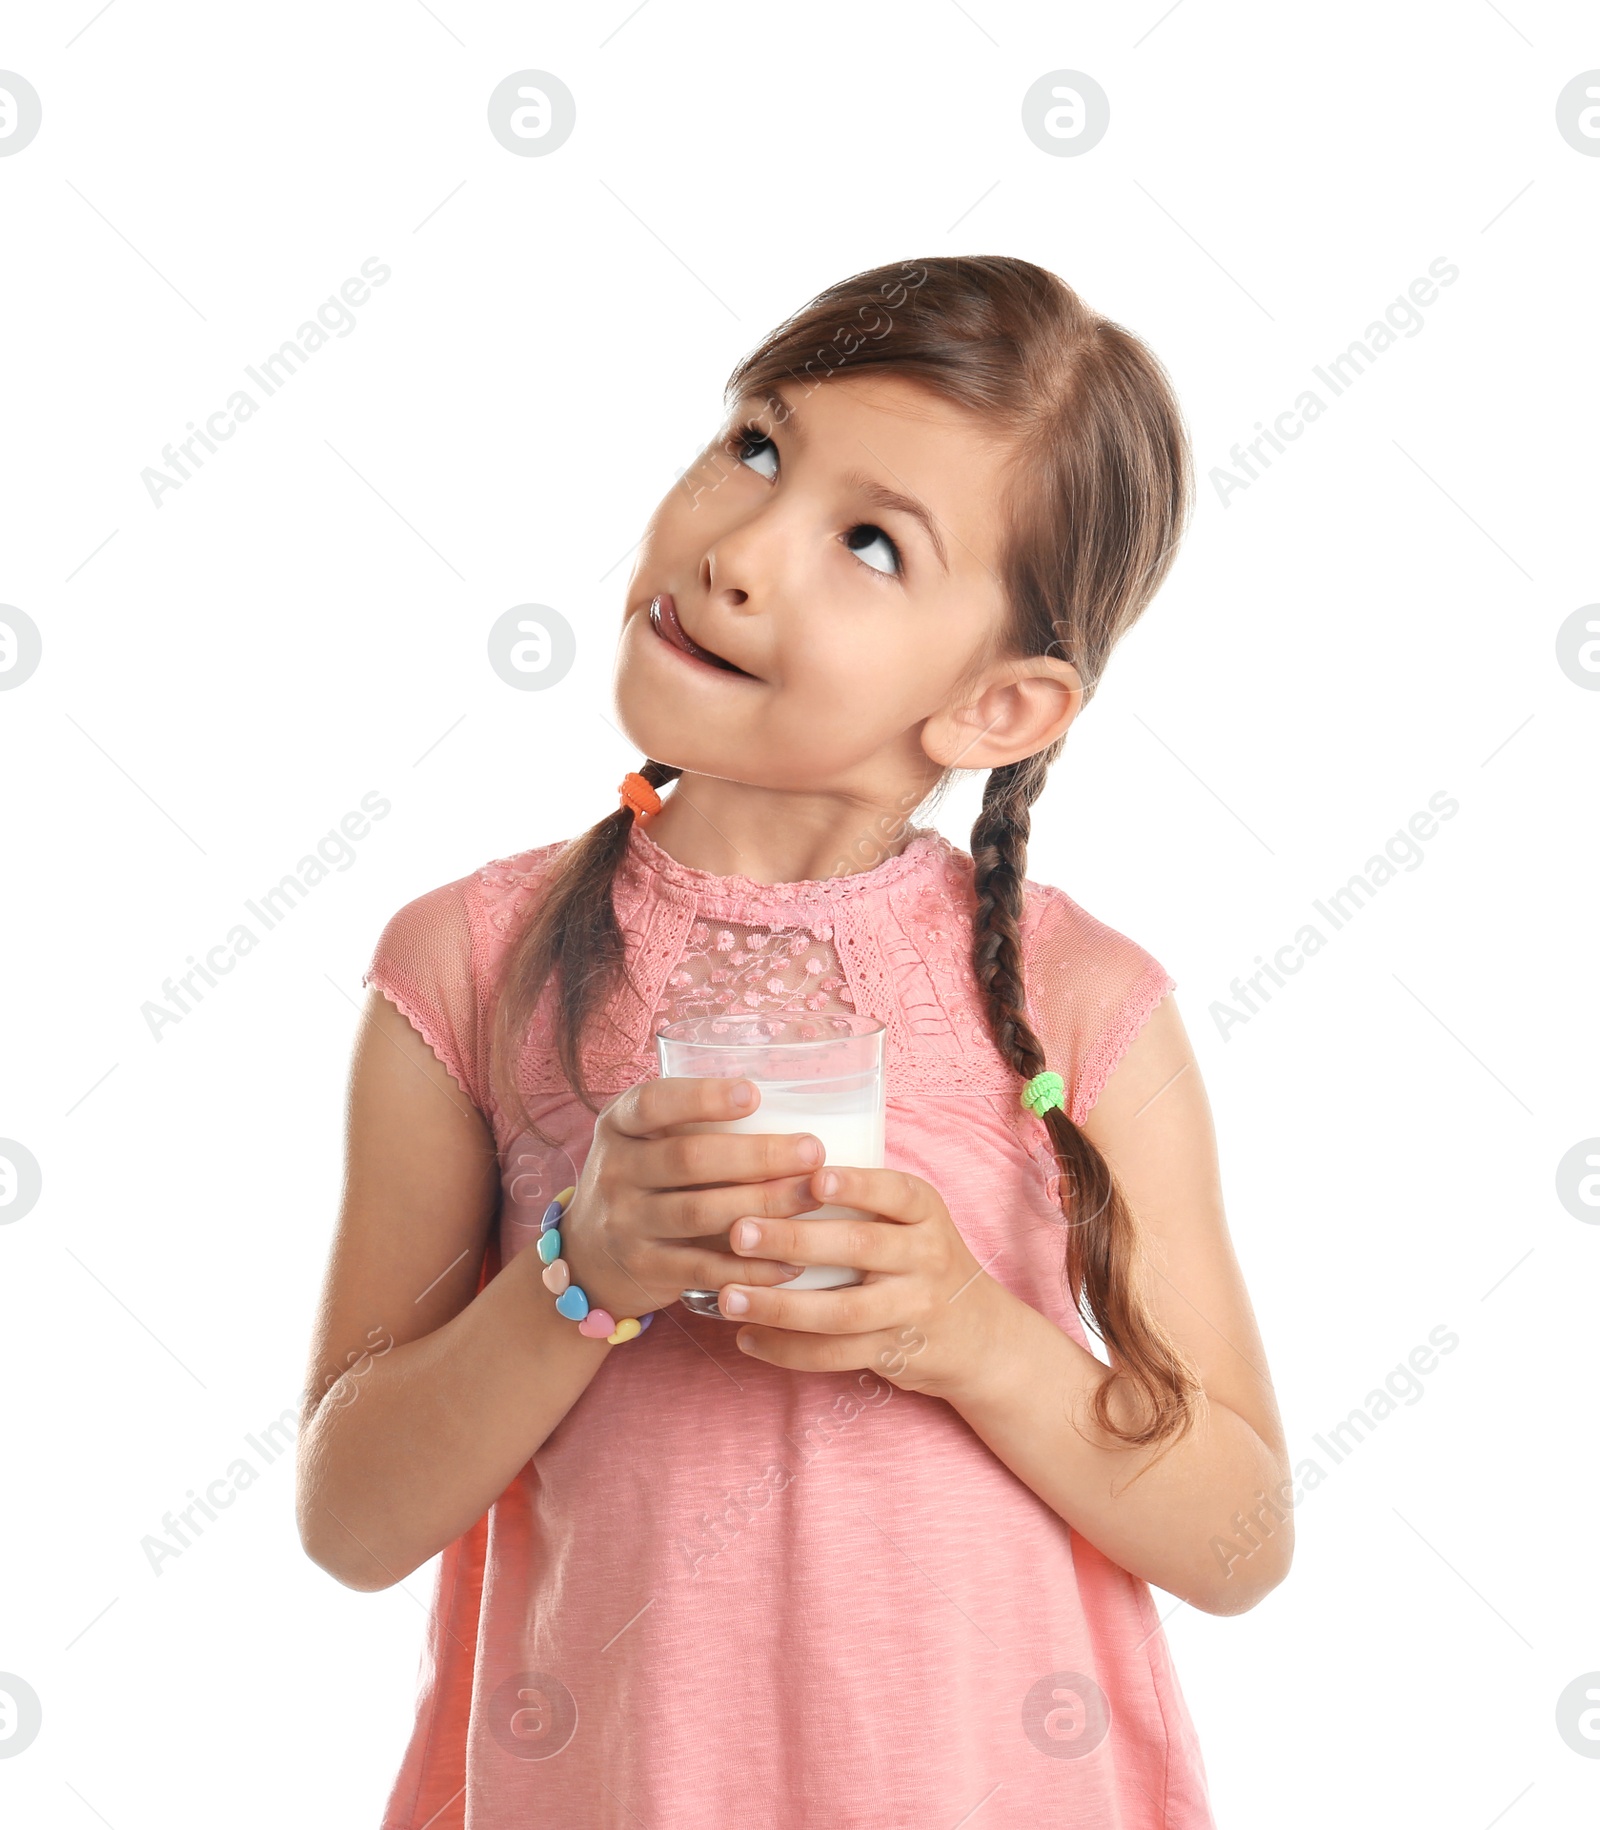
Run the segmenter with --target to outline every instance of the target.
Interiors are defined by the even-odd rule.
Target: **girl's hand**
[[[692,1132],[683,1127],[747,1116],[758,1095],[749,1081],[721,1078],[662,1077],[635,1085],[605,1107],[597,1119],[592,1144],[560,1228],[563,1258],[591,1303],[620,1320],[670,1305],[688,1288],[717,1288],[734,1277],[760,1286],[798,1276],[800,1264],[734,1257],[727,1249],[726,1231],[740,1215],[790,1216],[815,1205],[809,1175],[824,1153],[820,1141],[808,1135]]]
[[[1009,1293],[978,1265],[937,1191],[921,1177],[896,1171],[828,1166],[811,1176],[812,1206],[829,1201],[866,1210],[870,1218],[740,1218],[730,1229],[734,1252],[810,1264],[844,1265],[864,1271],[863,1283],[835,1289],[788,1291],[766,1287],[763,1280],[725,1284],[721,1287],[720,1312],[749,1324],[738,1331],[738,1346],[756,1358],[794,1370],[837,1371],[872,1368],[903,1389],[944,1396],[979,1381],[1004,1327]]]

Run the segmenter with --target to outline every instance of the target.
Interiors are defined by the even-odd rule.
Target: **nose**
[[[732,609],[741,609],[748,601],[749,593],[743,588],[730,582],[735,570],[733,563],[724,555],[708,550],[701,563],[700,586],[707,601],[717,601]]]

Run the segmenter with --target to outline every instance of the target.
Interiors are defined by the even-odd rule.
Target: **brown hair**
[[[799,382],[809,393],[832,373],[872,368],[896,373],[977,414],[1010,446],[1001,582],[1011,612],[995,650],[1022,655],[1058,654],[1072,663],[1091,697],[1111,650],[1148,604],[1169,569],[1193,499],[1187,436],[1169,382],[1152,353],[1125,329],[1090,311],[1059,276],[1018,258],[936,257],[860,273],[825,289],[738,363],[724,391],[729,403]],[[1067,1229],[1066,1278],[1074,1302],[1088,1317],[1144,1413],[1137,1427],[1122,1428],[1110,1411],[1113,1380],[1101,1381],[1092,1410],[1099,1429],[1128,1446],[1159,1446],[1181,1438],[1193,1423],[1202,1386],[1148,1304],[1137,1222],[1103,1155],[1060,1107],[1044,1117],[1058,1162]],[[515,1052],[547,983],[554,980],[556,1052],[567,1083],[596,1111],[583,1083],[579,1044],[625,964],[611,893],[634,815],[622,807],[564,846],[529,923],[507,956],[493,1035],[494,1083],[529,1121],[515,1078]],[[996,1047],[1024,1081],[1046,1068],[1045,1054],[1027,1016],[1019,932],[1031,810],[1064,737],[1031,757],[990,771],[971,840],[976,898],[972,960]],[[650,760],[639,771],[658,789],[681,770]]]

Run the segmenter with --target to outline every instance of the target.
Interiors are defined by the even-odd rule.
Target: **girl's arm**
[[[1171,1336],[1198,1368],[1207,1398],[1195,1431],[1163,1454],[1121,1446],[1089,1423],[1089,1401],[1111,1370],[1037,1310],[985,1277],[967,1293],[989,1306],[992,1326],[974,1330],[973,1341],[987,1341],[939,1392],[1028,1487],[1111,1560],[1206,1612],[1229,1615],[1252,1607],[1288,1573],[1293,1538],[1288,1455],[1263,1346],[1226,1227],[1211,1110],[1182,1020],[1170,996],[1158,1006],[1114,1071],[1082,1128],[1104,1154],[1142,1226],[1154,1306]],[[1124,1428],[1133,1420],[1114,1405],[1113,1414]]]
[[[374,1591],[396,1583],[471,1527],[502,1494],[582,1394],[612,1348],[558,1313],[537,1251],[520,1250],[480,1293],[477,1286],[488,1234],[499,1207],[499,1169],[491,1128],[411,1022],[374,986],[351,1068],[344,1201],[316,1325],[298,1449],[297,1509],[302,1544],[313,1560],[351,1588]],[[581,1288],[617,1316],[662,1307],[688,1287],[716,1287],[734,1273],[771,1283],[794,1276],[794,1264],[733,1259],[720,1235],[740,1212],[792,1216],[813,1204],[803,1139],[783,1134],[704,1134],[692,1127],[739,1116],[732,1080],[674,1078],[649,1080],[619,1096],[600,1114],[562,1233],[562,1253]]]
[[[379,1590],[398,1582],[471,1527],[507,1487],[584,1390],[610,1349],[557,1314],[536,1252],[522,1252],[476,1295],[489,1227],[499,1210],[498,1168],[490,1128],[410,1021],[373,987],[353,1059],[349,1092],[346,1178],[336,1238],[317,1316],[297,1454],[297,1513],[302,1544],[313,1561],[352,1589]]]

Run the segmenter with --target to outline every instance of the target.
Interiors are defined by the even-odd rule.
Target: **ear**
[[[1082,708],[1084,695],[1080,676],[1071,664],[1055,657],[1033,656],[996,660],[964,688],[956,701],[927,718],[920,733],[923,750],[938,766],[977,770],[1003,766],[1041,751],[1063,734]]]

